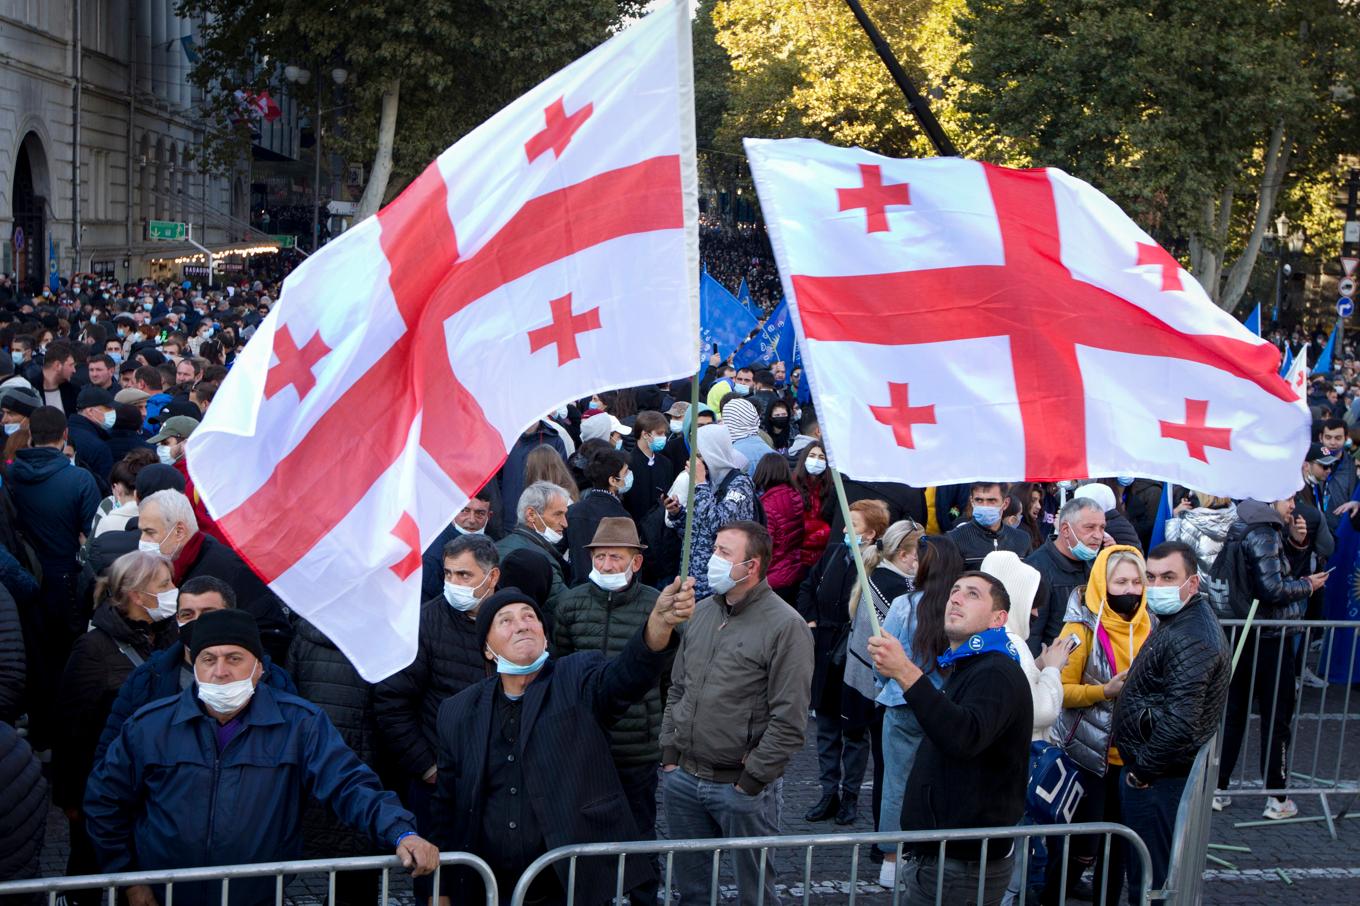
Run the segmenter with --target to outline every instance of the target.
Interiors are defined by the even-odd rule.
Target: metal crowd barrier
[[[1218,770],[1218,738],[1214,737],[1202,746],[1189,773],[1177,811],[1171,842],[1171,853],[1165,885],[1157,895],[1171,903],[1198,906],[1202,899],[1204,869],[1207,861],[1212,813],[1211,800],[1214,792]]]
[[[976,897],[968,897],[967,903],[982,903],[989,849],[1010,850],[1014,840],[1014,857],[1024,878],[1028,869],[1030,837],[1057,838],[1091,835],[1101,836],[1107,857],[1116,838],[1125,841],[1142,867],[1140,890],[1128,894],[1131,906],[1146,906],[1150,901],[1151,860],[1145,844],[1131,829],[1117,823],[1095,823],[933,831],[776,836],[685,840],[657,840],[561,846],[542,855],[522,873],[513,892],[510,906],[524,906],[532,884],[546,871],[556,871],[557,863],[568,862],[565,906],[576,906],[576,882],[579,859],[611,859],[616,863],[613,903],[627,902],[624,878],[626,858],[631,855],[662,856],[660,900],[665,906],[675,903],[672,888],[675,876],[674,856],[678,853],[711,853],[707,903],[716,906],[721,898],[721,864],[723,851],[759,850],[759,874],[763,876],[773,850],[802,850],[801,889],[788,888],[789,897],[797,896],[807,906],[814,895],[813,853],[816,848],[849,847],[849,883],[835,893],[851,906],[862,896],[881,897],[887,892],[872,881],[861,883],[861,849],[877,845],[895,845],[898,866],[907,866],[904,856],[907,846],[938,846],[937,859],[944,861],[949,843],[981,841]],[[1064,883],[1060,894],[1060,905],[1068,902],[1065,880],[1069,847],[1065,843],[1048,845],[1050,859],[1060,847]],[[966,901],[943,898],[943,873],[937,873],[936,906],[954,906]],[[890,898],[893,906],[904,903],[905,882],[900,875]],[[755,894],[756,906],[766,904],[763,884]],[[1016,900],[1017,906],[1026,906],[1026,891],[1022,885]],[[1097,893],[1103,889],[1102,878],[1092,880]],[[751,902],[747,891],[740,902]]]
[[[53,877],[0,883],[0,900],[11,895],[44,895],[48,906],[57,906],[59,894],[83,890],[106,890],[110,898],[103,906],[118,906],[118,890],[141,885],[164,887],[159,906],[174,906],[175,886],[191,883],[221,881],[220,905],[229,906],[231,881],[251,878],[274,877],[274,906],[285,906],[286,878],[322,874],[327,875],[327,905],[336,903],[336,873],[370,870],[381,870],[379,903],[386,904],[391,900],[391,870],[407,873],[396,856],[371,856],[147,871],[68,877]],[[464,867],[476,872],[486,886],[485,906],[498,906],[499,895],[494,875],[485,860],[463,851],[440,854],[440,866],[434,874],[434,889],[438,891],[441,872],[447,866]]]
[[[1219,793],[1230,796],[1306,797],[1317,796],[1321,804],[1322,816],[1285,819],[1295,821],[1324,821],[1333,839],[1337,836],[1336,822],[1360,792],[1360,709],[1360,702],[1352,704],[1352,683],[1360,680],[1360,621],[1290,620],[1252,620],[1246,646],[1236,669],[1235,682],[1249,683],[1242,741],[1234,773],[1237,780]],[[1292,684],[1296,692],[1294,711],[1288,722],[1288,747],[1283,761],[1287,784],[1282,788],[1267,786],[1262,754],[1283,743],[1274,729],[1284,684]],[[1262,657],[1260,641],[1263,635],[1276,636],[1283,630],[1286,646],[1292,651],[1296,667],[1293,675],[1285,675],[1283,658]],[[1237,648],[1246,620],[1221,621],[1233,649]],[[1313,688],[1302,680],[1303,668],[1329,682],[1321,688]],[[1228,733],[1229,705],[1219,729],[1220,746]],[[1331,797],[1349,797],[1339,815]],[[1270,698],[1260,702],[1258,690]]]

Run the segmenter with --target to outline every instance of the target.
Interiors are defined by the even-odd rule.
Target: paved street
[[[1284,902],[1334,904],[1360,901],[1360,813],[1336,820],[1338,838],[1333,841],[1323,820],[1239,828],[1238,823],[1260,821],[1264,798],[1238,792],[1230,808],[1215,815],[1211,833],[1214,844],[1249,848],[1249,852],[1216,849],[1211,852],[1231,865],[1210,864],[1206,875],[1205,904],[1252,906]],[[1360,695],[1346,701],[1342,687],[1331,688],[1325,702],[1317,689],[1304,691],[1296,736],[1295,770],[1333,776],[1338,752],[1342,754],[1341,777],[1360,777]],[[832,822],[810,824],[801,818],[819,796],[813,728],[810,723],[807,743],[786,778],[783,829],[788,834],[836,833],[842,831],[870,832],[873,828],[867,808],[871,790],[866,781],[858,820],[852,828],[839,828]],[[811,901],[829,904],[848,901],[853,846],[815,848],[811,863]],[[66,858],[66,821],[53,809],[43,861],[44,874],[60,874]],[[804,851],[781,851],[773,855],[781,884],[793,897],[802,898],[805,857]],[[860,848],[856,901],[872,904],[890,904],[890,894],[875,883],[879,869]],[[325,898],[324,878],[296,880],[288,891],[300,906]],[[1316,795],[1296,796],[1302,818],[1321,819],[1321,798]],[[1256,771],[1257,753],[1254,722],[1241,761]],[[1330,797],[1333,816],[1339,816],[1352,805],[1352,796]],[[394,877],[393,887],[409,902],[409,885]],[[1351,716],[1342,735],[1342,707],[1348,707]],[[1328,718],[1320,723],[1307,715],[1320,714],[1323,707]]]

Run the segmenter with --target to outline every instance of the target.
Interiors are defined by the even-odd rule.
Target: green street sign
[[[149,220],[147,229],[148,239],[155,240],[185,240],[188,235],[188,224],[184,222]]]
[[[278,243],[280,248],[294,248],[296,245],[296,235],[291,235],[274,234],[268,237],[273,241]]]

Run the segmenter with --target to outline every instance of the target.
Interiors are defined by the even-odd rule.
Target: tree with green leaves
[[[958,20],[958,37],[967,50],[958,57],[959,102],[969,128],[1006,143],[1021,162],[1058,166],[1093,183],[1166,244],[1187,249],[1191,271],[1220,306],[1231,312],[1242,299],[1283,192],[1330,178],[1340,154],[1356,149],[1360,123],[1341,99],[1354,96],[1360,77],[1360,15],[1354,5],[1318,0],[969,0]]]
[[[227,170],[249,146],[248,130],[233,94],[238,90],[257,91],[279,85],[281,68],[290,63],[311,69],[319,79],[334,66],[348,70],[345,105],[336,112],[339,127],[327,142],[347,156],[373,159],[357,217],[371,215],[444,149],[522,93],[605,40],[624,20],[640,14],[644,0],[381,0],[339,4],[325,0],[182,0],[179,13],[203,20],[199,58],[191,76],[208,97],[204,120],[218,123],[208,141],[208,165]]]

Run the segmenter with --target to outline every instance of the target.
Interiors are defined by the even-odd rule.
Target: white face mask
[[[158,459],[162,464],[169,465],[173,465],[176,461],[176,457],[172,448],[167,445],[158,445],[156,449]]]
[[[21,423],[9,423],[3,425],[4,432],[6,436],[10,436],[18,432],[22,426]]]
[[[598,569],[592,568],[589,577],[591,581],[603,590],[614,592],[624,589],[632,579],[632,571],[631,567],[623,573],[607,574],[601,573]]]
[[[219,714],[228,714],[240,710],[251,700],[254,690],[253,673],[252,676],[242,680],[220,684],[206,683],[196,680],[198,698],[209,710]]]
[[[138,546],[139,550],[146,553],[150,553],[161,554],[162,552],[159,543],[146,540],[140,540]]]
[[[683,429],[683,420],[676,419],[669,422],[670,430],[675,433],[680,433]]]
[[[165,591],[155,593],[158,605],[154,608],[145,608],[151,616],[152,620],[157,622],[175,616],[178,611],[178,588],[172,588]]]
[[[742,561],[742,564],[735,564],[720,558],[716,553],[710,557],[707,567],[707,580],[710,588],[717,594],[725,594],[741,581],[732,577],[731,572],[734,567],[751,561]]]
[[[485,534],[485,527],[474,529],[468,529],[460,525],[457,526],[458,530],[464,534],[471,535],[481,535]]]
[[[819,475],[823,473],[827,466],[827,462],[822,459],[814,459],[810,458],[805,461],[806,471],[812,475]]]
[[[534,530],[550,544],[555,545],[561,541],[563,537],[562,533],[548,526],[545,520],[544,521],[540,515],[540,519],[543,523],[543,527],[541,530],[536,528]]]
[[[447,602],[455,609],[461,612],[468,612],[480,602],[477,594],[489,579],[489,575],[475,587],[462,586],[447,582],[444,585],[444,595]]]

